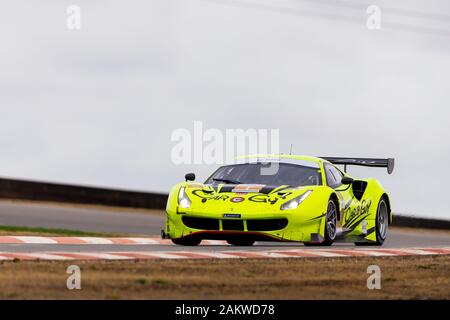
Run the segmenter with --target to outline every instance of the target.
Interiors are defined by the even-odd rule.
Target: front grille
[[[190,228],[196,229],[207,230],[219,230],[219,219],[202,218],[183,216],[182,219],[184,225]]]
[[[251,220],[247,220],[247,227],[248,231],[267,231],[280,230],[286,227],[288,223],[288,219],[253,219]]]
[[[232,230],[243,231],[244,229],[243,220],[222,220],[222,229],[225,230]]]
[[[253,219],[247,220],[247,231],[272,231],[284,229],[288,223],[288,219],[282,218],[284,219]],[[203,230],[220,230],[219,223],[220,219],[205,218],[191,217],[187,216],[183,216],[182,221],[185,226],[189,228]],[[238,219],[222,219],[222,230],[227,231],[244,231],[244,220]]]

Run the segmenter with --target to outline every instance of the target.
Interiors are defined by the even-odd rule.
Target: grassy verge
[[[4,262],[0,264],[0,299],[178,299],[450,299],[450,256],[413,256],[409,257],[363,257],[330,259],[326,258],[302,259],[275,259],[185,260],[181,262],[176,260],[79,262]],[[66,267],[76,263],[81,268],[82,290],[66,290]],[[367,267],[374,264],[381,268],[381,290],[368,290],[367,285]]]
[[[26,236],[24,235],[33,236],[77,236],[102,237],[106,237],[127,236],[123,234],[104,233],[94,232],[88,232],[76,230],[60,229],[49,228],[35,227],[13,226],[6,226],[0,225],[0,236]]]

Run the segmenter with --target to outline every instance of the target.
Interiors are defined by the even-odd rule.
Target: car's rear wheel
[[[325,234],[325,238],[323,242],[319,243],[304,242],[305,246],[331,246],[334,241],[336,237],[337,233],[337,223],[338,207],[336,203],[332,198],[328,202],[326,216]]]
[[[201,239],[192,237],[182,237],[184,238],[171,239],[173,243],[177,245],[190,246],[196,246],[200,244],[201,243]]]
[[[384,242],[387,237],[388,228],[389,220],[389,211],[388,206],[384,197],[380,201],[377,208],[375,232],[376,232],[376,242],[358,242],[354,244],[358,246],[361,245],[366,245],[381,246]]]
[[[226,240],[228,244],[236,246],[252,246],[255,242],[255,240],[249,239],[228,239],[230,240]]]

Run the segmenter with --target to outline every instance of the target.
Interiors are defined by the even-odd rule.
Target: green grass
[[[72,230],[56,228],[31,227],[19,226],[8,226],[0,225],[0,235],[40,235],[63,236],[81,236],[104,237],[109,237],[126,236],[123,234],[104,233],[96,232],[91,232],[76,230]]]

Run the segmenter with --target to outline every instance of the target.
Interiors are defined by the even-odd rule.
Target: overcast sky
[[[205,128],[231,129],[236,128],[279,129],[281,151],[288,153],[291,142],[295,154],[341,156],[396,157],[396,168],[392,176],[379,169],[357,168],[348,170],[355,176],[376,176],[390,192],[395,212],[450,218],[446,200],[449,193],[450,129],[450,1],[396,1],[271,0],[132,0],[128,1],[98,0],[47,1],[17,0],[0,2],[0,176],[151,191],[168,192],[171,186],[181,180],[186,172],[194,171],[202,181],[215,167],[178,165],[171,163],[171,133],[178,128],[193,129],[193,120],[202,120]],[[366,9],[371,3],[381,7],[381,30],[368,30]],[[67,7],[73,4],[81,7],[81,30],[67,30]]]

